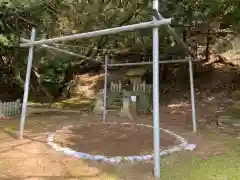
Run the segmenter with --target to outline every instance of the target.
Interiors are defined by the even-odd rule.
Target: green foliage
[[[8,46],[9,45],[9,41],[7,37],[2,35],[0,35],[0,41],[1,45]]]
[[[32,27],[36,27],[37,31],[37,39],[73,34],[125,25],[143,21],[147,21],[152,19],[147,9],[148,0],[142,0],[137,1],[131,0],[127,1],[101,0],[16,0],[0,0],[0,43],[2,59],[8,59],[12,64],[11,68],[16,73],[10,76],[15,76],[19,70],[22,78],[24,77],[24,71],[20,70],[26,68],[26,50],[21,49],[15,54],[8,49],[17,44],[20,36],[29,39],[29,35]],[[160,4],[160,12],[166,17],[174,17],[179,25],[185,24],[203,31],[207,28],[215,29],[220,27],[229,28],[236,30],[240,29],[239,21],[240,15],[240,2],[232,0],[170,0],[163,0]],[[82,41],[61,42],[58,46],[67,50],[70,50],[86,56],[96,58],[113,49],[123,50],[128,49],[137,49],[140,51],[149,49],[152,45],[152,30],[147,30],[93,38]],[[37,49],[36,52],[34,65],[39,71],[41,75],[41,82],[46,86],[50,86],[63,87],[67,82],[67,77],[66,72],[70,67],[68,61],[69,57],[56,56],[41,50]],[[160,33],[161,51],[167,51],[171,45],[171,41],[164,28],[160,28]],[[71,63],[72,68],[77,62],[75,58]],[[0,63],[1,69],[6,67],[6,63]],[[177,30],[181,33],[183,29]],[[216,25],[220,22],[221,26]]]
[[[60,88],[64,82],[65,75],[64,73],[67,66],[69,62],[69,60],[64,58],[62,58],[59,56],[57,56],[49,63],[41,67],[40,73],[43,74],[42,79],[42,81],[43,85],[48,86],[52,86],[56,88]]]

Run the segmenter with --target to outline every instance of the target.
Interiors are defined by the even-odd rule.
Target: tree
[[[19,36],[28,38],[32,27],[37,27],[37,39],[47,38],[108,28],[150,20],[152,19],[147,8],[148,1],[144,0],[137,1],[131,0],[127,1],[101,0],[37,0],[19,0],[0,0],[0,27],[1,33],[0,40],[1,56],[0,65],[1,73],[5,74],[5,77],[12,77],[12,82],[24,83],[24,76],[26,68],[26,58],[27,50],[16,48],[19,43]],[[220,29],[230,29],[234,31],[239,31],[240,5],[237,0],[214,0],[210,1],[206,0],[162,0],[160,4],[160,12],[166,17],[174,17],[177,23],[175,25],[176,31],[183,35],[184,40],[191,46],[192,44],[191,38],[198,34],[194,32],[213,32]],[[63,42],[55,45],[61,48],[79,53],[86,56],[98,59],[106,52],[112,52],[143,51],[148,51],[152,45],[152,32],[150,28],[149,30],[140,31],[108,36],[97,37],[82,41]],[[69,73],[80,66],[84,66],[84,63],[78,61],[84,58],[75,58],[64,56],[65,60],[55,53],[46,52],[40,48],[36,48],[34,68],[33,74],[39,81],[39,85],[43,85],[49,87],[55,84],[56,88],[67,86],[70,78]],[[160,28],[160,41],[162,46],[160,50],[162,52],[172,51],[172,43],[171,39],[164,28]],[[197,39],[199,44],[206,44],[206,40]],[[214,42],[218,38],[213,38],[210,42]],[[56,62],[60,62],[61,66]],[[59,80],[59,72],[61,76]]]

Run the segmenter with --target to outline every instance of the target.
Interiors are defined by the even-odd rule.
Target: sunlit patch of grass
[[[7,126],[9,127],[5,128],[5,130],[10,131],[16,131],[17,129],[17,127],[15,126]]]
[[[51,103],[45,103],[43,104],[34,102],[30,102],[29,105],[35,107],[48,107],[62,109],[73,109],[88,109],[92,107],[94,102],[94,99],[88,98],[86,98],[82,96],[79,96],[75,97],[60,101]]]
[[[73,98],[69,98],[71,99],[64,100],[60,102],[54,103],[56,106],[60,106],[64,108],[64,107],[75,108],[87,108],[92,105],[93,101],[93,99],[84,98],[82,97],[75,97]]]
[[[20,120],[18,121],[14,121],[4,122],[1,124],[1,128],[5,129],[6,128],[10,129],[8,130],[13,130],[14,131],[19,129]]]
[[[226,153],[222,155],[209,157],[209,158],[204,160],[197,157],[192,154],[188,156],[185,155],[172,163],[166,163],[162,168],[162,180],[166,179],[191,180],[236,180],[240,179],[240,175],[239,171],[240,169],[239,165],[240,157],[239,155],[240,151],[240,142],[236,140],[232,141],[234,142],[229,143],[229,147]]]

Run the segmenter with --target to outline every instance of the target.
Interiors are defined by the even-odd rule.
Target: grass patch
[[[64,100],[51,103],[43,103],[33,102],[29,102],[29,105],[33,107],[43,107],[48,108],[65,109],[71,109],[86,110],[91,109],[94,105],[94,99],[87,98],[80,96],[76,97],[75,97]]]
[[[182,180],[240,180],[240,175],[239,171],[240,169],[239,165],[240,159],[240,144],[239,140],[234,140],[234,142],[228,143],[229,147],[225,154],[218,156],[212,156],[205,160],[201,159],[197,157],[193,154],[191,155],[183,153],[177,161],[169,162],[168,158],[164,159],[164,165],[162,168],[162,180],[176,180],[174,179]]]

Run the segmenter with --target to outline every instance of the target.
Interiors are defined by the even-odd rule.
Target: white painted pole
[[[189,56],[189,67],[190,83],[191,99],[192,115],[193,133],[194,132],[198,131],[197,130],[196,114],[195,101],[194,83],[193,78],[193,68],[191,56]]]
[[[40,46],[49,50],[52,50],[63,53],[73,56],[89,60],[97,62],[103,64],[102,61],[99,61],[90,57],[89,57],[82,55],[72,52],[65,50],[55,47],[43,44]],[[31,42],[30,40],[23,38],[19,39],[23,42]]]
[[[160,179],[160,136],[159,113],[159,61],[159,31],[157,27],[155,28],[153,28],[153,88],[153,114],[154,134],[154,174],[157,179]],[[159,10],[158,9],[159,3],[158,5],[158,0],[153,0],[153,9]],[[156,19],[153,16],[154,20]]]
[[[107,83],[108,69],[108,57],[109,56],[105,55],[105,66],[104,70],[105,68],[104,83],[104,102],[103,117],[103,122],[106,122],[107,106]]]
[[[129,66],[144,65],[150,65],[154,63],[152,62],[139,62],[137,63],[122,63],[112,64],[108,64],[108,67],[123,66]],[[179,59],[177,60],[168,60],[158,61],[159,64],[163,64],[174,63],[186,63],[190,61],[187,59]],[[199,60],[191,60],[194,62],[199,62]]]
[[[141,23],[130,25],[129,25],[118,27],[108,29],[100,30],[89,32],[78,34],[60,37],[49,39],[31,42],[20,44],[20,47],[28,47],[32,45],[36,45],[45,44],[55,43],[61,41],[66,41],[79,39],[83,39],[100,36],[105,35],[115,34],[119,33],[124,32],[134,31],[138,29],[143,29],[157,27],[162,25],[166,25],[171,23],[171,18],[168,18],[170,19],[166,19],[157,21],[152,21]]]
[[[0,100],[0,118],[4,117],[3,112],[3,104]]]
[[[28,59],[27,69],[25,82],[24,93],[22,108],[21,116],[20,127],[20,139],[23,139],[24,131],[25,121],[25,117],[27,109],[28,96],[29,92],[30,79],[32,66],[33,56],[34,46],[30,46],[29,50]],[[36,36],[36,31],[33,27],[31,34],[31,41],[34,41]]]

